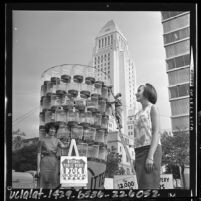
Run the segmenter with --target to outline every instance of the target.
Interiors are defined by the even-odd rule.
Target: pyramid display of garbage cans
[[[45,137],[45,128],[51,124],[54,124],[58,129],[56,137],[63,141],[70,143],[71,139],[75,139],[78,150],[80,156],[86,156],[88,161],[88,168],[90,168],[90,163],[94,173],[97,174],[104,172],[106,168],[107,150],[108,120],[111,113],[111,108],[108,102],[111,95],[109,89],[111,85],[110,80],[106,74],[90,66],[65,64],[65,65],[55,66],[44,71],[41,77],[41,88],[40,111],[39,117],[40,121],[39,130],[39,138],[41,139]],[[68,155],[68,148],[60,150],[59,155]]]

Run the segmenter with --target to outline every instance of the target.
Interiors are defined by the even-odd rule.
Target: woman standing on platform
[[[37,161],[37,167],[39,178],[40,188],[49,189],[53,189],[59,186],[59,161],[56,155],[58,148],[58,147],[65,148],[69,145],[63,144],[60,140],[56,138],[57,128],[53,125],[52,125],[46,128],[47,137],[44,138],[44,139],[39,142],[38,152]]]
[[[135,140],[135,154],[136,158],[135,161],[135,165],[136,175],[138,183],[138,189],[159,189],[160,185],[160,171],[162,155],[162,151],[160,139],[159,124],[159,114],[157,108],[155,104],[157,100],[157,94],[155,88],[150,84],[140,85],[136,94],[136,100],[142,104],[142,108],[135,116],[134,131],[136,136],[134,142]]]

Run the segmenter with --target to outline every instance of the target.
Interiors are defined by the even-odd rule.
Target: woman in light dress
[[[157,94],[155,88],[150,84],[140,85],[136,94],[136,100],[142,105],[142,109],[135,115],[134,131],[136,136],[134,140],[135,148],[135,154],[136,158],[135,161],[135,165],[136,175],[138,183],[138,189],[159,189],[160,185],[160,171],[162,155],[162,151],[160,139],[160,134],[159,130],[160,126],[159,117],[159,113],[157,107],[156,108]]]

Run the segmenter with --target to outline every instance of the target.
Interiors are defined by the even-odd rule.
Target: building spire
[[[114,20],[109,20],[101,29],[98,34],[97,37],[100,37],[113,32],[117,32],[122,35],[122,36],[126,41],[126,38],[123,34],[119,28],[115,23]]]

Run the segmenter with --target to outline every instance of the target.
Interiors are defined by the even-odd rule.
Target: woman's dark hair
[[[45,126],[45,130],[48,135],[50,128],[55,128],[56,134],[58,129],[58,128],[59,127],[53,124],[50,124]]]
[[[157,101],[157,94],[156,89],[151,85],[152,84],[146,83],[144,86],[143,96],[148,99],[148,101],[152,103],[153,104],[155,104]]]

